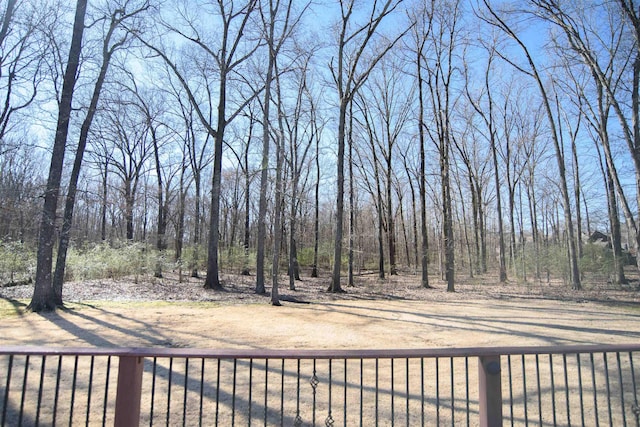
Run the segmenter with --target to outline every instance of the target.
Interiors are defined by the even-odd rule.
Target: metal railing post
[[[479,405],[480,427],[487,427],[502,426],[502,401],[500,356],[480,356],[478,359],[479,373]]]
[[[119,364],[114,425],[117,427],[138,427],[140,419],[140,410],[142,379],[144,361],[144,357],[128,356],[119,356]]]

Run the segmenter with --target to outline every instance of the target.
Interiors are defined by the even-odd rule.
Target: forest
[[[221,271],[255,277],[255,293],[269,294],[271,303],[279,306],[279,280],[294,290],[298,276],[326,277],[327,292],[341,292],[362,274],[419,276],[423,288],[442,280],[453,293],[457,277],[495,276],[497,282],[561,282],[577,292],[594,280],[623,285],[639,281],[636,256],[640,243],[640,7],[632,0],[567,1],[563,0],[111,0],[1,0],[0,43],[0,284],[33,283],[32,311],[47,311],[63,305],[63,281],[145,273],[159,277],[169,270],[205,279],[204,288],[222,291]]]

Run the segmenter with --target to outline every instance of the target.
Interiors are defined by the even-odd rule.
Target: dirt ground
[[[127,279],[65,284],[64,293],[67,308],[54,313],[36,314],[25,311],[33,286],[19,286],[0,289],[0,345],[132,347],[253,348],[291,348],[326,349],[361,348],[421,348],[616,343],[637,343],[640,338],[640,292],[633,288],[621,288],[602,284],[577,293],[560,284],[500,285],[487,280],[462,280],[455,293],[446,293],[444,283],[433,281],[434,289],[421,289],[416,275],[402,275],[382,282],[373,276],[358,276],[355,287],[345,287],[345,293],[331,294],[325,292],[328,279],[306,279],[296,283],[296,291],[289,291],[287,278],[283,277],[280,291],[284,299],[282,307],[270,306],[269,298],[253,293],[254,277],[224,276],[225,291],[218,292],[202,289],[202,279],[189,279],[179,284],[178,276],[170,276],[164,279]]]
[[[359,276],[354,287],[346,287],[343,294],[326,293],[327,278],[309,279],[296,283],[297,291],[282,285],[283,306],[270,306],[268,296],[254,294],[254,277],[225,276],[223,292],[204,290],[201,278],[180,282],[177,277],[114,280],[64,284],[65,310],[39,315],[25,310],[33,291],[31,286],[0,288],[0,346],[131,347],[318,349],[424,348],[615,343],[636,345],[640,339],[640,292],[634,287],[615,287],[605,283],[576,293],[561,284],[497,284],[494,278],[460,280],[455,293],[447,293],[444,283],[432,280],[433,289],[422,289],[416,276],[407,274],[380,281],[373,275]],[[247,425],[251,422],[268,425],[320,424],[371,425],[440,425],[477,424],[479,405],[476,361],[467,359],[365,360],[224,360],[195,361],[161,358],[146,358],[141,401],[141,424],[200,425]],[[629,353],[617,359],[611,356],[610,368],[619,368],[620,376],[606,376],[605,355],[562,358],[528,358],[525,377],[525,358],[502,359],[509,379],[503,381],[504,413],[519,426],[538,418],[542,424],[570,425],[569,419],[586,419],[585,425],[623,425],[636,417],[635,377]],[[13,363],[11,392],[4,399],[9,424],[46,424],[55,418],[73,425],[84,419],[91,425],[113,424],[114,400],[115,370],[109,371],[105,359],[81,358],[47,358],[45,381],[45,359],[17,357],[10,361],[0,358],[0,372],[7,372],[6,363]],[[60,403],[56,410],[51,405],[59,392],[56,378],[60,379]],[[29,405],[23,410],[24,393],[28,402],[46,402],[41,406]],[[609,396],[624,396],[612,408]],[[87,372],[99,380],[86,382]],[[506,388],[513,378],[514,390]]]

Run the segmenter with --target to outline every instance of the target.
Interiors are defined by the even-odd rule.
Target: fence
[[[278,425],[284,426],[321,425],[367,426],[372,425],[639,425],[636,361],[640,345],[607,345],[603,346],[584,346],[391,350],[286,351],[282,350],[204,350],[169,348],[119,349],[99,349],[0,347],[0,425],[217,425],[225,426]]]

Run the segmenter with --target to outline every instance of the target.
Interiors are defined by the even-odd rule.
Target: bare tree
[[[557,163],[565,222],[568,235],[569,261],[572,288],[578,290],[582,288],[577,253],[575,234],[573,223],[572,209],[566,176],[566,168],[555,116],[554,116],[551,103],[541,74],[527,46],[512,28],[488,2],[487,0],[483,0],[486,9],[490,15],[487,21],[501,30],[516,42],[526,58],[528,69],[519,66],[514,62],[502,55],[501,56],[523,73],[533,78],[539,88],[550,129],[551,135],[555,150]]]
[[[6,240],[30,244],[38,236],[34,234],[37,230],[39,203],[38,195],[40,194],[41,180],[38,169],[42,163],[41,156],[34,155],[32,150],[11,150],[0,156],[0,235],[5,242]]]
[[[418,131],[420,148],[419,162],[420,162],[418,178],[420,205],[421,265],[421,283],[423,288],[431,288],[428,275],[429,251],[427,218],[426,203],[426,140],[425,135],[426,131],[425,114],[425,104],[424,87],[425,79],[423,75],[423,59],[425,54],[425,49],[432,29],[433,19],[433,14],[428,12],[428,7],[432,11],[436,2],[432,0],[429,4],[425,4],[423,8],[419,8],[412,17],[414,24],[412,34],[413,39],[416,70],[416,77],[418,92]]]
[[[262,294],[266,293],[264,278],[264,267],[266,232],[266,226],[265,222],[267,206],[267,194],[270,141],[270,109],[272,101],[271,88],[274,77],[274,73],[277,66],[278,57],[284,45],[291,37],[309,4],[305,5],[301,11],[296,13],[291,0],[269,0],[260,10],[263,29],[263,38],[268,50],[268,58],[264,89],[263,112],[263,143],[260,182],[260,194],[258,220],[257,252],[256,259],[256,293]],[[269,9],[265,14],[264,8]]]
[[[316,137],[315,134],[316,130],[310,120],[306,118],[308,111],[307,104],[314,101],[307,98],[310,93],[308,89],[308,80],[309,66],[314,51],[302,53],[299,64],[296,68],[297,91],[293,108],[291,114],[285,114],[283,118],[289,143],[289,149],[285,160],[291,173],[291,179],[289,193],[289,258],[288,262],[289,278],[289,290],[295,290],[295,280],[300,280],[299,268],[297,256],[297,241],[298,235],[297,226],[302,194],[304,193],[309,172],[307,160],[310,150]]]
[[[70,48],[62,87],[61,98],[58,105],[58,118],[44,200],[38,243],[36,277],[33,296],[28,308],[34,312],[49,311],[54,310],[58,304],[52,282],[53,248],[54,244],[56,213],[63,168],[64,157],[69,127],[72,106],[72,102],[82,47],[82,40],[85,26],[84,22],[87,6],[87,0],[78,0],[77,2]]]
[[[78,183],[90,129],[97,110],[100,97],[110,65],[111,59],[115,53],[126,45],[130,36],[126,31],[122,31],[122,22],[133,20],[150,7],[148,1],[143,1],[137,5],[132,1],[127,1],[116,6],[111,10],[105,11],[108,18],[108,24],[102,44],[101,55],[102,59],[98,75],[95,82],[91,99],[86,115],[82,123],[66,197],[62,224],[60,232],[56,264],[53,279],[53,285],[58,306],[63,304],[62,293],[67,252],[69,243]]]
[[[211,135],[202,128],[192,103],[188,99],[182,86],[173,76],[173,71],[167,69],[166,79],[169,87],[168,91],[173,101],[169,105],[174,105],[176,110],[174,113],[183,124],[177,127],[184,133],[183,139],[183,153],[185,164],[190,171],[188,175],[189,185],[185,185],[184,191],[186,192],[188,187],[193,183],[193,221],[191,229],[191,241],[193,252],[189,258],[187,267],[190,271],[190,277],[199,277],[198,269],[201,255],[202,227],[203,219],[203,199],[202,201],[204,171],[210,166],[213,159],[210,151]],[[183,246],[178,238],[182,235],[178,233],[176,244],[176,252],[178,252],[178,245]],[[212,103],[211,93],[207,92],[207,102]],[[180,173],[187,174],[186,170]],[[185,200],[188,194],[184,193]],[[209,112],[214,111],[210,107]],[[208,83],[204,86],[209,88]]]
[[[316,101],[310,89],[307,88],[309,94],[308,96],[310,104],[310,125],[314,136],[313,141],[315,150],[314,161],[315,179],[313,204],[314,208],[313,221],[313,261],[311,277],[318,278],[318,264],[320,215],[320,186],[321,180],[320,157],[320,143],[322,138],[323,124],[319,123],[320,119],[318,116]]]
[[[154,277],[163,278],[161,260],[162,254],[167,248],[166,234],[169,217],[169,200],[164,196],[165,188],[169,184],[166,170],[161,163],[165,163],[166,161],[161,162],[162,150],[166,140],[166,135],[161,132],[162,127],[166,131],[168,127],[162,116],[165,112],[166,99],[163,92],[156,88],[147,88],[141,87],[132,74],[127,71],[128,82],[122,84],[122,89],[131,94],[132,100],[129,107],[138,110],[146,124],[151,142],[151,147],[156,178],[157,212],[156,248],[158,252],[158,256],[154,273]]]
[[[181,142],[181,163],[179,175],[179,204],[177,210],[175,247],[175,258],[179,265],[182,275],[184,241],[186,228],[185,216],[187,209],[187,200],[191,194],[190,189],[192,184],[195,184],[193,224],[192,242],[193,246],[193,254],[190,258],[187,266],[192,277],[198,277],[199,245],[200,240],[202,171],[210,162],[210,157],[205,155],[206,143],[199,147],[196,127],[199,121],[195,120],[193,106],[183,96],[184,92],[180,86],[176,86],[168,73],[169,88],[167,89],[174,109],[173,113],[179,123],[175,125],[174,133]],[[205,133],[205,143],[209,135]]]
[[[628,229],[635,233],[636,223],[623,190],[612,152],[608,127],[611,109],[611,103],[605,93],[599,80],[594,78],[595,94],[589,97],[586,93],[586,83],[575,77],[576,71],[568,68],[567,72],[570,88],[565,89],[571,93],[571,97],[579,112],[580,116],[584,118],[587,123],[587,131],[592,137],[598,154],[598,158],[604,186],[607,197],[607,204],[611,236],[611,243],[613,251],[615,275],[614,279],[616,283],[621,284],[627,283],[624,271],[620,214],[620,204],[626,221]],[[587,229],[590,236],[589,218],[586,199],[583,197],[587,219]],[[614,70],[616,67],[607,67],[608,70]]]
[[[452,132],[453,132],[452,116],[455,100],[453,79],[456,73],[457,50],[460,46],[460,41],[461,34],[459,26],[461,18],[460,2],[456,1],[441,3],[437,5],[429,12],[433,14],[432,21],[433,28],[430,32],[428,51],[423,57],[424,65],[428,72],[428,76],[425,82],[429,92],[430,109],[433,116],[433,127],[427,127],[429,137],[436,147],[439,158],[442,210],[442,239],[444,251],[444,269],[448,292],[455,292],[455,251],[454,242],[450,166],[451,148],[453,144]]]
[[[634,169],[636,201],[640,200],[640,125],[640,97],[638,93],[640,78],[640,50],[637,45],[640,38],[640,21],[636,6],[633,1],[620,0],[616,2],[607,2],[589,8],[579,4],[565,4],[554,1],[532,1],[535,15],[556,26],[564,37],[563,41],[577,57],[568,52],[565,56],[574,60],[579,59],[592,78],[593,92],[589,95],[585,89],[580,89],[584,107],[589,111],[588,118],[591,129],[597,129],[597,136],[602,148],[606,165],[603,177],[607,189],[614,258],[621,259],[615,252],[621,252],[617,234],[619,220],[612,217],[619,203],[628,228],[634,235],[634,245],[640,248],[640,228],[637,223],[640,217],[633,213],[621,184],[611,146],[608,126],[610,115],[617,118],[620,128],[619,132],[626,144],[630,159]],[[625,281],[621,264],[616,260],[617,280],[621,282]]]
[[[482,120],[487,129],[485,136],[489,141],[491,156],[493,162],[494,182],[496,194],[496,212],[498,224],[499,276],[499,282],[504,283],[507,279],[506,256],[503,219],[502,200],[500,180],[500,172],[498,160],[497,134],[496,123],[494,112],[495,105],[490,77],[492,73],[492,66],[495,55],[495,46],[487,46],[488,53],[487,62],[484,74],[484,88],[479,98],[486,96],[486,107],[481,104],[481,99],[476,99],[471,93],[469,87],[469,77],[467,76],[466,92],[468,100]]]
[[[0,156],[8,149],[6,135],[18,122],[15,117],[34,103],[40,90],[48,63],[57,69],[53,73],[59,73],[58,66],[62,67],[62,64],[52,59],[57,55],[57,28],[63,27],[60,23],[59,5],[7,0],[1,19],[0,36]],[[49,53],[55,51],[54,55]]]
[[[395,224],[395,214],[392,195],[394,175],[393,164],[393,159],[396,158],[397,145],[408,120],[411,104],[411,99],[404,90],[406,82],[402,80],[403,74],[399,72],[399,65],[385,59],[380,62],[379,72],[370,79],[368,85],[362,88],[367,90],[367,102],[372,104],[375,126],[381,130],[375,142],[382,157],[385,187],[384,206],[388,248],[389,252],[389,275],[397,275],[397,248]]]
[[[363,122],[360,126],[364,127],[368,144],[356,151],[358,158],[358,165],[361,170],[360,174],[364,183],[366,189],[372,197],[376,213],[377,222],[378,270],[378,276],[381,280],[385,278],[385,261],[384,238],[385,231],[384,198],[382,188],[382,179],[380,171],[381,166],[379,158],[378,143],[376,142],[383,138],[379,135],[379,128],[373,121],[373,115],[370,110],[372,106],[369,105],[363,94],[358,94],[354,100],[361,112]],[[373,182],[370,181],[372,176]]]
[[[140,111],[129,107],[135,103],[129,92],[120,92],[110,95],[109,103],[111,107],[103,111],[104,118],[100,124],[100,133],[103,139],[113,146],[109,159],[109,163],[120,182],[118,190],[121,194],[125,205],[121,207],[126,225],[126,232],[125,236],[127,240],[133,241],[135,236],[134,222],[134,212],[140,184],[147,166],[148,161],[154,153],[149,121]]]
[[[509,191],[511,230],[515,237],[511,239],[512,257],[517,258],[517,249],[514,211],[518,208],[519,212],[520,242],[521,276],[526,282],[525,247],[522,198],[524,192],[528,192],[529,184],[534,185],[535,181],[535,171],[540,165],[538,164],[543,156],[545,146],[540,141],[541,133],[545,123],[541,116],[543,112],[539,103],[526,102],[531,99],[530,91],[525,87],[520,86],[516,89],[510,89],[516,94],[515,99],[511,104],[513,128],[513,137],[515,144],[509,174]],[[539,264],[538,231],[535,217],[535,193],[526,193],[530,203],[529,212],[531,219],[532,234],[536,267],[536,278],[539,278]],[[518,202],[516,205],[516,189],[518,196]],[[514,268],[517,260],[513,258]]]
[[[640,80],[640,19],[637,9],[632,0],[620,0],[614,3],[604,3],[595,8],[584,8],[579,5],[564,4],[550,0],[531,1],[535,15],[560,28],[572,50],[577,53],[589,71],[595,87],[597,107],[591,106],[591,116],[597,118],[595,122],[611,180],[620,201],[627,225],[635,235],[635,246],[640,248],[640,228],[637,224],[640,216],[634,218],[620,182],[610,146],[607,126],[610,108],[614,111],[619,123],[634,169],[636,180],[636,201],[640,201],[640,98],[639,94]],[[630,82],[622,83],[628,70],[631,74]],[[630,32],[635,43],[625,43]],[[606,38],[601,36],[603,26],[609,33]],[[611,193],[607,192],[611,209]],[[616,229],[614,219],[611,226]],[[628,24],[632,24],[629,29],[625,28]],[[585,101],[591,97],[584,96]],[[623,90],[626,85],[628,91]],[[620,15],[626,18],[621,20]],[[629,109],[624,105],[630,105]]]
[[[283,96],[281,82],[279,76],[279,68],[277,62],[274,62],[274,69],[276,85],[276,97],[278,116],[278,127],[274,133],[273,137],[276,151],[276,162],[275,191],[273,231],[273,241],[272,258],[271,277],[272,281],[271,296],[271,304],[275,306],[280,306],[279,285],[279,273],[281,248],[284,236],[283,222],[284,200],[284,167],[285,163],[284,158],[284,141],[285,137]]]
[[[529,138],[528,129],[529,119],[532,115],[527,100],[529,96],[526,86],[517,85],[515,81],[509,81],[503,86],[502,107],[499,111],[501,115],[502,129],[502,143],[497,146],[500,157],[504,166],[503,173],[505,177],[508,199],[507,209],[509,221],[509,234],[510,238],[509,251],[509,259],[513,274],[517,276],[517,253],[518,249],[516,225],[516,192],[519,187],[523,174],[534,146]]]
[[[490,165],[492,156],[491,149],[485,149],[486,133],[479,131],[476,121],[478,114],[473,114],[474,109],[470,107],[468,111],[462,113],[468,118],[462,136],[454,139],[454,144],[457,154],[457,158],[461,160],[465,167],[469,190],[471,197],[472,221],[474,249],[474,261],[475,271],[480,274],[487,273],[487,260],[486,223],[485,201],[491,166]]]
[[[382,58],[409,29],[409,28],[390,42],[385,43],[368,58],[363,57],[367,48],[374,40],[381,22],[395,10],[403,0],[374,1],[368,14],[368,20],[363,24],[354,26],[354,12],[355,0],[340,0],[340,7],[341,17],[338,36],[338,50],[337,57],[331,58],[330,69],[338,94],[339,102],[337,166],[336,216],[333,267],[332,279],[328,291],[333,292],[343,292],[340,281],[342,258],[342,249],[344,214],[344,170],[346,131],[346,120],[348,108],[354,97],[373,69]]]
[[[262,136],[263,143],[262,154],[258,219],[257,251],[256,260],[256,293],[265,295],[266,291],[264,273],[264,268],[266,232],[267,193],[269,162],[269,155],[271,142],[270,131],[270,123],[271,93],[274,70],[276,63],[278,52],[282,45],[283,39],[276,39],[275,30],[277,9],[274,10],[274,6],[279,6],[279,2],[274,3],[270,0],[268,4],[269,6],[269,13],[267,17],[262,13],[261,15],[264,27],[264,35],[268,49],[268,60],[264,91],[264,99],[262,103],[263,111],[263,116],[262,125],[263,129]],[[281,214],[276,211],[276,215]],[[280,232],[276,229],[276,233]]]
[[[221,290],[223,287],[219,277],[219,263],[218,254],[220,231],[220,200],[223,150],[225,129],[261,91],[256,91],[241,101],[232,112],[228,112],[228,86],[232,77],[259,47],[259,43],[248,41],[246,37],[250,20],[257,8],[258,0],[248,0],[239,5],[221,0],[216,0],[212,11],[199,9],[197,17],[180,10],[184,26],[179,27],[172,22],[162,22],[166,28],[194,46],[203,55],[217,65],[218,79],[216,92],[218,99],[214,115],[213,106],[210,102],[201,103],[197,95],[200,91],[198,84],[187,78],[183,70],[178,67],[178,63],[170,58],[166,50],[146,40],[141,39],[142,43],[158,55],[172,71],[183,87],[200,121],[207,132],[214,139],[214,151],[208,247],[207,276],[204,287],[208,289]],[[197,19],[201,17],[216,18],[220,22],[219,34],[213,36]],[[210,100],[212,92],[208,87],[206,92]],[[203,108],[209,104],[209,115]]]
[[[179,169],[178,205],[175,220],[175,239],[174,243],[175,253],[174,259],[178,265],[180,283],[183,279],[183,252],[186,223],[185,219],[187,204],[187,199],[193,178],[189,171],[189,148],[191,141],[191,129],[186,122],[182,133],[181,155],[181,160]]]
[[[248,127],[246,144],[244,144],[244,149],[240,161],[241,166],[244,178],[244,229],[243,236],[244,264],[243,269],[241,274],[247,276],[250,274],[249,269],[249,253],[251,233],[250,232],[250,209],[251,205],[250,188],[252,179],[252,175],[249,164],[249,157],[250,147],[254,137],[254,130],[257,120],[252,110],[251,106],[247,106],[249,111],[248,116],[249,123]]]
[[[420,265],[420,255],[419,242],[420,234],[418,230],[418,209],[416,195],[416,183],[419,179],[415,164],[415,153],[412,149],[414,144],[409,144],[404,150],[400,150],[400,155],[402,159],[404,170],[406,174],[406,181],[410,188],[411,208],[410,212],[412,237],[413,261],[409,252],[409,242],[405,236],[405,245],[406,249],[408,266],[411,267],[412,261],[415,269]],[[398,179],[398,184],[396,187],[396,193],[399,199],[403,198],[404,187],[400,183],[400,179]],[[413,143],[414,139],[409,141]]]

